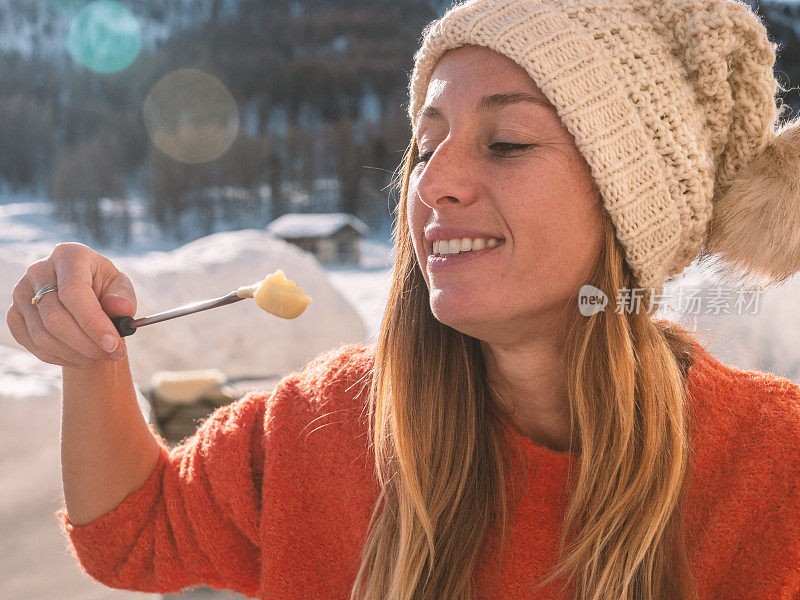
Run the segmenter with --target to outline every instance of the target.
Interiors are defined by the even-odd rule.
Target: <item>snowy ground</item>
[[[361,241],[361,263],[360,267],[350,266],[326,266],[325,270],[330,281],[334,286],[355,308],[363,320],[367,328],[369,341],[377,339],[380,323],[387,298],[390,281],[390,271],[394,257],[394,252],[387,244],[379,240],[369,239]]]

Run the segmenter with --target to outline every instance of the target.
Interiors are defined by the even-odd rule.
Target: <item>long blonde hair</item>
[[[390,292],[377,343],[368,403],[370,434],[381,491],[375,506],[350,600],[466,600],[474,598],[474,572],[481,548],[491,531],[499,534],[501,556],[507,539],[510,513],[506,489],[509,460],[502,421],[487,379],[480,341],[440,323],[431,313],[427,288],[415,256],[406,214],[409,179],[416,156],[416,141],[413,137],[402,159],[394,230],[396,255]],[[683,536],[682,501],[690,464],[686,376],[692,360],[693,339],[666,321],[654,320],[645,310],[649,297],[645,292],[643,310],[614,310],[614,304],[588,318],[580,316],[576,302],[565,332],[571,431],[578,430],[581,445],[577,477],[570,468],[569,487],[572,491],[563,522],[558,562],[541,586],[563,577],[563,590],[572,583],[576,599],[690,600],[696,597]],[[605,241],[589,283],[605,292],[613,304],[616,290],[636,287],[607,217]]]

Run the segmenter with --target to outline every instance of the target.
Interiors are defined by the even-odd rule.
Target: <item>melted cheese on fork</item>
[[[289,319],[295,318],[302,314],[312,300],[292,281],[287,279],[283,271],[279,269],[273,273],[269,275],[260,283],[249,286],[243,286],[236,291],[240,297],[253,297],[260,308],[280,318]]]

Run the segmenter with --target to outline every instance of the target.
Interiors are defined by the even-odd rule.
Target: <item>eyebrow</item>
[[[529,102],[552,110],[554,106],[545,99],[527,93],[519,92],[512,93],[499,93],[485,96],[479,99],[476,105],[477,112],[483,112],[496,111],[512,104],[523,102]],[[417,123],[422,119],[441,120],[445,118],[443,112],[438,108],[432,105],[425,105],[418,112],[416,117]]]

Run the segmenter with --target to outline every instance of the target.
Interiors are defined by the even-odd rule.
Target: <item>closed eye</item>
[[[497,142],[489,146],[489,148],[493,148],[498,147],[503,149],[497,151],[497,153],[503,155],[507,154],[516,150],[521,150],[529,148],[534,146],[536,144],[520,144],[501,142]]]
[[[534,144],[521,144],[502,142],[495,142],[488,147],[491,149],[495,149],[495,154],[501,158],[508,156],[511,152],[527,149],[536,145]],[[412,164],[424,163],[428,161],[432,155],[433,151],[426,152],[420,155],[417,150],[415,153],[415,159]]]

